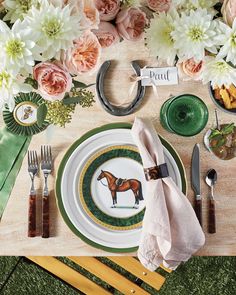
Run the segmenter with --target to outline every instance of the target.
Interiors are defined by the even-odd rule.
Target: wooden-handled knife
[[[199,144],[196,144],[194,147],[192,156],[191,175],[192,187],[195,193],[195,207],[194,205],[195,212],[201,226],[202,226],[202,201],[201,194],[200,175],[200,149]]]

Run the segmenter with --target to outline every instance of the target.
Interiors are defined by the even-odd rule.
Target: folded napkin
[[[19,171],[25,154],[29,145],[31,138],[23,136],[16,135],[10,132],[4,127],[0,129],[0,219],[2,215],[15,182],[15,180]]]
[[[148,181],[146,185],[147,189],[145,199],[146,205],[146,209],[143,222],[143,228],[138,253],[138,258],[145,267],[153,272],[161,264],[171,269],[175,269],[182,261],[187,261],[193,253],[200,249],[205,244],[205,237],[194,211],[190,203],[185,195],[181,191],[174,182],[171,177],[167,177]],[[141,155],[144,168],[151,168],[165,163],[162,144],[152,124],[148,121],[136,118],[132,128],[132,135]]]

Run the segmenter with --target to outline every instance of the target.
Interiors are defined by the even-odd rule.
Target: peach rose
[[[81,26],[85,29],[97,29],[100,22],[99,12],[98,11],[95,5],[94,0],[83,0],[83,9],[84,15],[82,18],[81,22]]]
[[[203,65],[203,61],[197,62],[192,58],[187,60],[178,62],[177,65],[179,72],[181,78],[186,81],[189,80],[200,80],[201,72],[202,74]]]
[[[65,70],[61,64],[52,63],[48,62],[43,62],[36,65],[33,70],[33,74],[34,78],[38,83],[38,90],[39,92],[43,97],[44,98],[48,100],[60,100],[64,98],[65,94],[65,93],[70,91],[72,86],[72,79],[69,73]]]
[[[146,14],[138,8],[131,7],[121,10],[117,16],[116,21],[117,28],[119,35],[125,39],[135,41],[140,40],[143,36],[145,26],[147,22]]]
[[[170,8],[172,0],[147,0],[147,4],[150,9],[156,12],[167,12]]]
[[[101,46],[104,48],[106,47],[110,47],[110,46],[119,42],[120,40],[120,39],[119,35],[115,26],[108,22],[104,22],[102,21],[99,25],[98,30],[93,30],[93,32],[97,37]]]
[[[120,9],[120,0],[94,0],[96,8],[98,9],[100,16],[100,20],[105,21],[109,21],[114,19],[118,13]]]
[[[70,73],[76,75],[86,73],[90,73],[95,70],[98,64],[101,53],[101,46],[95,34],[88,30],[84,32],[84,34],[79,38],[73,41],[74,45],[73,47],[62,53],[61,58],[62,63]]]
[[[223,17],[224,21],[229,25],[232,26],[233,22],[236,17],[236,1],[234,0],[224,0],[223,5],[221,10]]]

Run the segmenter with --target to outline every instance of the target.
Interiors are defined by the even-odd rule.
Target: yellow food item
[[[218,100],[222,100],[220,93],[220,90],[222,90],[218,87],[214,89],[214,97]]]
[[[236,110],[236,86],[232,84],[231,84],[229,88],[227,88],[223,85],[221,88],[217,87],[213,90],[215,99],[222,103],[226,109],[231,109],[235,108]]]
[[[231,104],[232,108],[236,108],[236,100],[234,100]]]
[[[229,88],[227,90],[232,98],[232,100],[236,100],[236,88],[232,83]]]
[[[228,91],[225,89],[221,89],[220,92],[220,94],[224,103],[224,104],[227,109],[232,109],[232,107],[230,97]]]

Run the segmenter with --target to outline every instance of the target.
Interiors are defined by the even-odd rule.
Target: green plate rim
[[[141,223],[143,219],[145,211],[144,207],[140,212],[128,217],[123,217],[121,218],[109,215],[101,210],[93,198],[91,192],[91,179],[88,180],[88,175],[86,175],[90,172],[91,166],[95,164],[94,163],[95,161],[99,161],[99,159],[105,155],[112,153],[115,151],[122,151],[122,153],[127,153],[136,154],[137,159],[130,157],[122,155],[121,157],[127,158],[136,161],[142,166],[142,160],[140,155],[138,151],[130,150],[129,150],[124,146],[120,146],[118,149],[115,145],[115,149],[107,151],[106,151],[100,155],[94,160],[90,163],[85,172],[83,176],[82,188],[83,192],[81,197],[84,201],[87,207],[93,216],[104,224],[104,223],[108,225],[108,227],[111,226],[114,228],[116,227],[118,231],[119,229],[120,228],[131,227],[130,229],[134,229],[135,228],[131,228],[136,225]],[[105,216],[108,217],[115,222],[115,223],[120,221],[118,220],[122,220],[121,223],[126,222],[130,220],[135,220],[135,222],[130,225],[116,225],[112,224],[107,221],[104,220]],[[89,200],[93,203],[92,207],[96,209],[100,214],[99,218],[97,215],[97,212],[93,213],[91,209],[92,209],[90,204],[88,204],[88,199],[85,193],[84,192],[85,189],[88,189],[88,186],[90,191],[89,194],[90,195]],[[86,182],[84,181],[89,181],[89,185],[84,183]],[[116,158],[117,154],[111,158],[112,159]],[[107,159],[106,159],[103,163],[107,161]],[[83,201],[82,203],[82,208],[83,206]],[[85,211],[87,210],[84,207]],[[98,169],[99,165],[98,167],[95,169]]]
[[[138,246],[134,247],[124,248],[114,248],[101,245],[89,239],[80,232],[72,223],[67,215],[63,205],[60,186],[64,168],[69,158],[73,152],[79,145],[92,136],[98,133],[109,130],[114,129],[131,129],[133,124],[127,123],[111,123],[96,128],[89,131],[83,135],[71,145],[65,154],[59,166],[56,178],[55,187],[57,205],[64,220],[67,225],[73,233],[79,237],[85,242],[91,246],[108,252],[117,253],[125,253],[134,252],[138,250]],[[182,184],[182,190],[184,194],[186,194],[187,188],[186,176],[184,166],[180,158],[177,153],[171,145],[165,140],[160,136],[161,142],[168,149],[175,160],[180,172]]]

